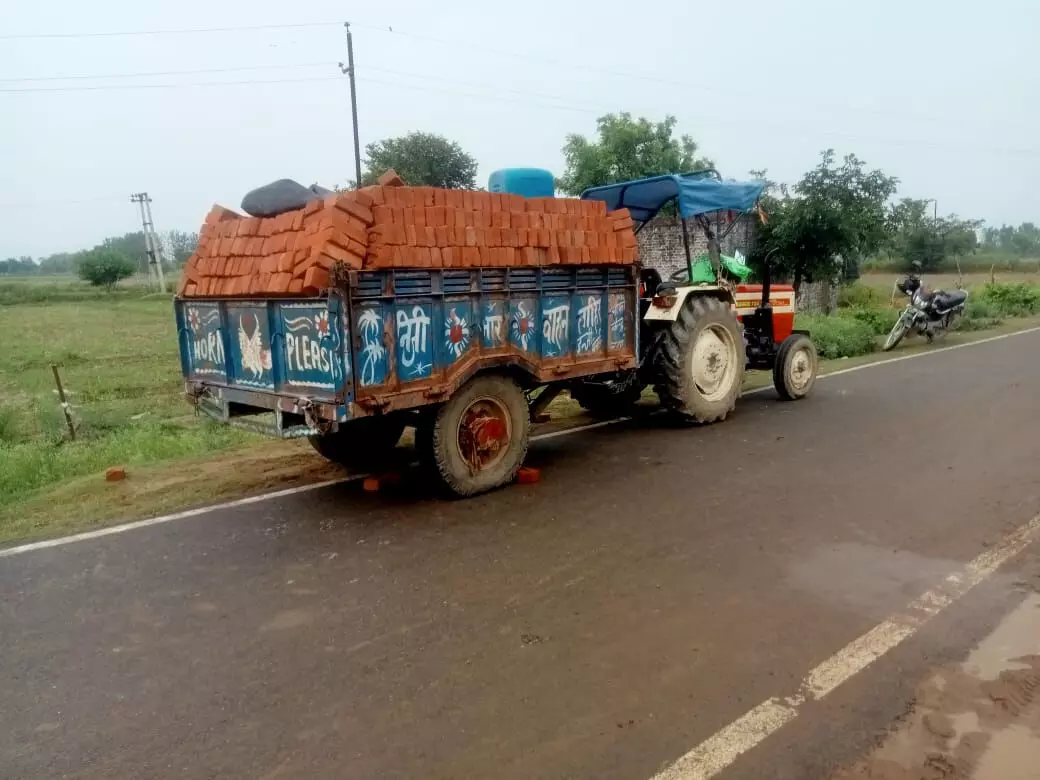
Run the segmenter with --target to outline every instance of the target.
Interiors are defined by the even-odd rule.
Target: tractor
[[[613,416],[626,413],[648,385],[653,387],[664,408],[687,421],[705,424],[722,420],[736,407],[746,369],[770,370],[779,398],[792,401],[806,396],[814,384],[818,366],[817,351],[807,331],[794,329],[795,293],[793,286],[772,283],[767,263],[761,284],[746,284],[750,270],[739,259],[722,256],[721,243],[745,213],[759,212],[758,201],[764,187],[763,183],[723,181],[715,170],[664,175],[591,188],[582,193],[581,198],[605,201],[608,210],[628,209],[639,232],[664,209],[677,213],[686,265],[666,280],[653,268],[640,268],[639,364],[637,368],[576,381],[569,387],[572,397],[594,415]],[[707,256],[693,258],[691,226],[702,231],[707,243]],[[720,232],[722,215],[728,215],[728,225]]]

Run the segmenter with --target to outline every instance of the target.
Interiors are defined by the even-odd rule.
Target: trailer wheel
[[[810,391],[817,377],[818,359],[817,351],[812,341],[804,334],[794,334],[783,341],[778,351],[773,368],[773,379],[774,385],[781,399],[790,401],[804,398]]]
[[[400,439],[407,422],[403,415],[389,415],[360,418],[341,425],[336,432],[309,436],[308,440],[314,449],[326,459],[352,469],[369,469],[379,467],[387,461]]]
[[[723,420],[734,408],[741,391],[746,358],[738,320],[728,303],[713,297],[698,295],[688,297],[677,318],[659,341],[656,356],[659,380],[656,390],[664,406],[691,421],[707,423]]]
[[[569,389],[570,395],[581,407],[593,415],[601,417],[613,417],[627,414],[639,400],[645,385],[636,371],[632,370],[618,374],[615,378],[601,382],[592,381],[575,383]]]
[[[527,452],[530,421],[525,395],[515,381],[504,376],[487,375],[474,378],[461,388],[433,414],[424,418],[417,436],[420,461],[431,469],[435,478],[447,492],[458,497],[472,496],[506,484],[514,478]]]

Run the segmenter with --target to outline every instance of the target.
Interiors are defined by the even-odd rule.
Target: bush
[[[887,304],[887,300],[878,289],[861,283],[845,284],[839,289],[837,302],[838,308],[873,307],[879,307]]]
[[[854,317],[815,315],[799,315],[797,324],[798,328],[809,330],[812,338],[822,358],[831,359],[863,355],[874,351],[877,346],[875,332],[871,325]]]
[[[1028,316],[1040,312],[1040,286],[1033,284],[1021,282],[992,282],[986,284],[976,296],[969,297],[969,303],[973,303],[973,298],[981,305],[986,305],[990,307],[993,316],[1009,316],[1013,317]]]
[[[856,307],[843,310],[839,312],[839,316],[853,319],[865,324],[877,335],[887,335],[895,324],[900,314],[898,310],[891,308],[884,308],[876,307]]]
[[[121,252],[110,249],[100,248],[87,253],[80,262],[77,270],[80,277],[94,286],[101,287],[111,290],[119,281],[133,276],[137,269],[133,261]]]

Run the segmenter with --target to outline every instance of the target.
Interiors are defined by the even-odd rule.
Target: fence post
[[[57,364],[51,364],[51,366],[59,397],[66,421],[69,430],[70,440],[75,442],[75,427],[72,418],[69,406],[59,373]]]

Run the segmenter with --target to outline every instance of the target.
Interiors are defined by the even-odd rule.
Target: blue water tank
[[[555,195],[554,178],[550,171],[536,168],[509,168],[494,171],[488,179],[488,191],[520,195],[526,197],[551,197]]]

